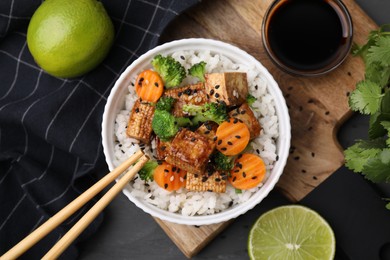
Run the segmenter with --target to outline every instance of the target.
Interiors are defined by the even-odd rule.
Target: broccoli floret
[[[152,121],[152,128],[154,132],[160,139],[164,141],[168,141],[173,137],[175,136],[179,129],[176,122],[175,117],[167,111],[163,110],[155,110],[155,112]]]
[[[170,112],[174,103],[176,100],[175,98],[171,97],[161,97],[157,103],[156,106],[156,110],[164,110],[168,112]]]
[[[167,88],[171,88],[179,85],[183,80],[186,76],[186,71],[184,67],[177,61],[173,58],[169,56],[163,56],[159,54],[154,57],[152,61],[152,65],[157,73],[161,76],[165,84],[166,89]]]
[[[256,97],[252,96],[254,95],[248,94],[246,98],[246,102],[247,102],[249,106],[253,106],[251,105],[257,100]]]
[[[157,161],[155,160],[149,160],[149,161],[144,164],[144,165],[138,173],[141,179],[145,181],[152,181],[153,179],[153,175],[154,171],[158,165]]]
[[[175,119],[177,126],[182,127],[192,126],[193,125],[192,121],[189,118],[185,117],[175,117]]]
[[[230,157],[225,155],[220,152],[216,151],[218,152],[213,153],[212,157],[211,155],[211,160],[217,169],[224,171],[230,171],[233,167],[233,157]]]
[[[196,77],[203,82],[205,82],[205,78],[204,75],[206,71],[206,62],[202,62],[204,61],[197,63],[192,66],[188,71],[188,74],[192,76]]]
[[[228,119],[228,113],[227,115],[226,104],[222,103],[208,103],[199,106],[197,105],[188,104],[183,106],[183,110],[193,116],[192,123],[197,124],[201,122],[212,121],[217,123],[220,124],[224,121]]]

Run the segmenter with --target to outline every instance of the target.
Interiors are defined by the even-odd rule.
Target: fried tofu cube
[[[203,83],[199,83],[195,84],[173,89],[169,89],[164,92],[164,96],[172,97],[178,100],[174,104],[172,111],[174,116],[179,117],[186,116],[186,113],[183,112],[183,107],[185,104],[202,105],[209,101],[206,94],[205,88]]]
[[[248,89],[247,74],[239,72],[226,72],[224,73],[217,73],[205,74],[206,83],[205,84],[206,93],[208,94],[211,102],[225,102],[227,106],[231,106],[240,105],[245,101],[248,94]]]
[[[166,157],[170,148],[171,143],[169,142],[163,141],[159,138],[157,137],[155,138],[156,144],[156,151],[155,149],[157,159],[160,160],[165,160]]]
[[[176,135],[172,141],[170,148],[166,157],[166,161],[171,164],[188,172],[199,172],[203,171],[206,165],[213,150],[207,138],[199,134],[184,128],[183,127]]]
[[[236,118],[243,121],[248,127],[250,134],[250,139],[254,139],[260,135],[261,128],[262,129],[260,124],[249,105],[245,102],[239,107],[231,111],[229,114],[230,117]]]
[[[216,131],[218,127],[218,124],[214,122],[209,121],[204,123],[200,126],[198,128],[195,132],[200,134],[207,138],[213,151],[215,148],[215,141]]]
[[[226,182],[227,176],[225,173],[221,173],[217,171],[211,175],[209,176],[206,174],[193,173],[187,172],[186,181],[186,189],[190,191],[194,191],[201,192],[208,191],[213,192],[224,193],[226,190]]]
[[[155,111],[155,107],[147,103],[143,103],[137,100],[134,105],[132,109],[130,117],[128,122],[128,126],[126,132],[127,136],[137,139],[146,144],[150,142],[152,131],[152,119]]]

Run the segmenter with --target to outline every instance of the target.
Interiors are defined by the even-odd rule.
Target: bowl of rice
[[[103,150],[109,169],[113,170],[133,154],[141,149],[152,158],[155,157],[155,145],[153,141],[149,144],[145,144],[133,138],[127,137],[126,130],[132,108],[138,98],[134,88],[135,81],[139,73],[146,69],[152,69],[151,62],[156,55],[164,55],[172,57],[179,62],[187,70],[193,65],[202,61],[206,63],[206,73],[235,72],[246,72],[249,93],[256,98],[252,105],[253,112],[261,126],[261,134],[247,145],[246,151],[257,155],[262,158],[266,170],[265,177],[258,187],[238,191],[228,183],[224,193],[205,191],[191,191],[184,188],[170,192],[160,187],[153,181],[145,181],[136,176],[123,190],[128,199],[145,212],[159,219],[179,224],[192,225],[208,225],[222,222],[235,218],[251,209],[261,202],[275,186],[284,170],[289,152],[291,135],[290,130],[290,120],[285,100],[278,85],[266,68],[256,59],[244,51],[230,44],[215,40],[194,38],[172,41],[156,47],[138,58],[120,75],[108,98],[103,115],[102,128],[102,136]],[[193,83],[194,78],[186,77],[180,86]]]

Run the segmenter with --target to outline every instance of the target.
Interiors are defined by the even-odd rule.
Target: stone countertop
[[[91,259],[95,260],[104,259],[132,259],[165,260],[187,259],[160,227],[152,217],[146,214],[129,201],[123,194],[119,194],[105,210],[105,214],[104,221],[96,234],[91,238],[85,241],[80,244],[80,259]],[[226,259],[248,259],[247,250],[247,239],[249,232],[251,226],[260,215],[258,207],[256,207],[244,215],[240,216],[197,255],[192,259]],[[354,115],[339,130],[338,137],[341,145],[344,147],[351,145],[356,138],[365,138],[367,134],[368,118],[360,115]],[[355,0],[362,8],[378,25],[390,23],[390,1],[382,0]]]

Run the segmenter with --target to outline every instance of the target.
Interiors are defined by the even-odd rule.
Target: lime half
[[[335,254],[335,237],[333,231],[327,222],[316,212],[306,207],[297,205],[291,205],[287,206],[282,206],[269,211],[260,216],[253,226],[249,234],[248,243],[248,254],[251,259],[314,259],[333,259]]]

